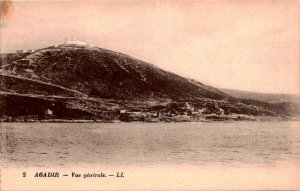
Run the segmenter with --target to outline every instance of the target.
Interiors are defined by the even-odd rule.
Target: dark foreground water
[[[61,166],[79,164],[161,164],[172,163],[180,164],[185,163],[199,165],[214,163],[230,164],[234,163],[261,164],[275,164],[284,161],[300,164],[300,122],[212,122],[210,123],[112,123],[108,124],[94,123],[1,123],[1,158],[3,165],[40,166]]]

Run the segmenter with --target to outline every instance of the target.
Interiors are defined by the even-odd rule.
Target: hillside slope
[[[292,94],[276,94],[262,93],[247,91],[236,90],[228,89],[221,88],[220,90],[225,93],[231,96],[242,99],[249,99],[256,100],[264,102],[272,103],[289,102],[300,103],[300,95]]]
[[[81,92],[89,96],[94,97],[112,99],[141,100],[155,99],[172,100],[178,100],[199,97],[208,97],[214,99],[221,99],[229,96],[216,89],[199,84],[190,83],[189,80],[161,69],[145,62],[138,60],[126,55],[98,48],[90,47],[83,47],[76,45],[61,45],[57,47],[50,47],[40,50],[16,60],[12,61],[10,65],[5,66],[6,73],[32,79],[51,84],[54,84]],[[30,64],[25,64],[27,62]]]

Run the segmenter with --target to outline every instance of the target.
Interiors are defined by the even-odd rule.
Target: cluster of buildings
[[[86,42],[77,40],[65,40],[63,44],[64,45],[75,45],[83,47],[93,47],[95,46],[91,43]],[[51,46],[55,48],[59,46],[58,44],[54,44],[55,45]]]
[[[83,46],[95,46],[93,44],[82,41],[76,40],[68,40],[70,41],[65,41],[64,44],[69,44]]]
[[[86,46],[92,47],[95,46],[91,43],[86,42],[78,40],[68,40],[66,39],[63,44],[67,45],[71,45]],[[32,53],[36,51],[33,49],[27,49],[29,50],[23,49],[19,49],[21,50],[16,50],[16,54]],[[56,44],[51,47],[57,47],[60,45]]]
[[[224,109],[217,107],[213,107],[213,109],[207,106],[200,108],[194,106],[188,103],[185,103],[184,105],[180,107],[168,108],[161,109],[157,111],[145,111],[129,110],[125,110],[127,109],[120,110],[120,118],[118,118],[122,121],[146,121],[150,122],[161,121],[180,121],[192,119],[198,119],[198,120],[203,118],[207,115],[211,114],[221,116],[225,115],[224,114]]]

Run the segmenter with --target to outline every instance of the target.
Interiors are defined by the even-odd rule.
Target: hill
[[[277,94],[261,93],[249,91],[245,91],[228,89],[221,88],[220,90],[225,93],[231,96],[242,99],[249,99],[256,100],[264,102],[272,103],[289,102],[300,103],[300,95],[292,94]]]
[[[140,112],[142,116],[157,112],[171,115],[183,115],[189,109],[185,108],[186,103],[192,105],[193,112],[212,114],[226,113],[226,115],[233,113],[251,115],[289,115],[298,111],[294,104],[278,106],[270,103],[241,99],[227,94],[213,87],[207,86],[194,80],[184,78],[180,76],[163,70],[149,63],[131,57],[131,56],[96,47],[84,46],[72,44],[62,44],[37,50],[33,52],[2,55],[0,73],[0,116],[37,116],[44,119],[47,108],[53,110],[55,118],[83,119],[106,119],[110,120],[120,118],[120,110],[125,110]],[[20,109],[7,109],[13,107]]]
[[[227,95],[214,88],[211,88],[200,84],[195,86],[186,79],[174,74],[162,70],[148,63],[138,60],[126,55],[103,49],[98,48],[73,45],[67,45],[61,45],[57,47],[49,47],[24,56],[11,62],[11,64],[5,66],[5,72],[9,75],[21,77],[24,79],[32,79],[38,82],[53,84],[71,89],[76,90],[92,97],[115,99],[140,100],[147,100],[152,98],[157,99],[174,99],[176,100],[197,97],[210,97],[214,99],[221,99],[227,96]]]

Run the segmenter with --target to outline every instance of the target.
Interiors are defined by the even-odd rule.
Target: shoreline
[[[295,117],[284,117],[256,116],[252,116],[240,118],[234,118],[226,116],[223,116],[219,118],[206,119],[206,118],[199,119],[193,118],[176,119],[168,120],[146,121],[132,121],[110,120],[100,120],[78,119],[51,119],[37,120],[33,119],[23,120],[16,120],[12,121],[0,119],[0,123],[183,123],[198,122],[202,123],[219,122],[238,122],[249,121],[256,122],[277,121],[300,121],[300,117],[299,116]]]

